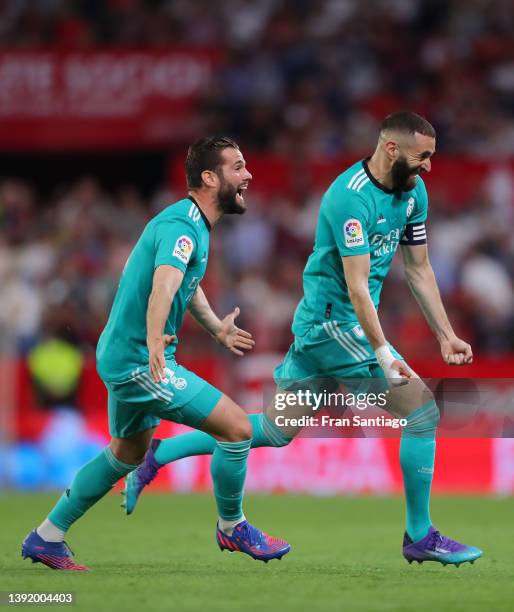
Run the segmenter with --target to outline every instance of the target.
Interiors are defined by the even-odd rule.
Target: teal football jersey
[[[349,297],[347,284],[344,276],[341,257],[370,253],[369,291],[374,304],[378,308],[382,286],[400,242],[407,244],[422,244],[426,242],[425,221],[427,216],[428,198],[423,180],[418,175],[415,187],[409,191],[396,193],[387,189],[377,182],[368,169],[367,161],[363,160],[353,165],[335,179],[322,198],[313,251],[308,260],[303,275],[304,296],[296,309],[292,330],[295,335],[302,336],[314,325],[331,320],[342,322],[358,322]]]
[[[149,356],[146,341],[147,330],[146,317],[148,302],[152,287],[154,270],[160,265],[171,265],[184,272],[184,279],[175,296],[165,326],[164,334],[176,334],[180,328],[185,311],[205,273],[208,260],[210,224],[194,200],[188,197],[169,206],[148,223],[128,259],[123,272],[107,324],[100,337],[97,348],[97,369],[103,380],[111,382],[126,380],[135,368],[148,364]],[[178,340],[165,351],[166,360],[173,358]]]

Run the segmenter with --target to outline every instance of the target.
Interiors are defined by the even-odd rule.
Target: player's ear
[[[219,185],[219,179],[218,175],[214,172],[210,170],[204,170],[201,174],[202,181],[206,187],[211,188],[217,188]]]
[[[398,143],[392,140],[386,140],[383,145],[384,149],[385,150],[388,157],[391,161],[395,161],[398,158],[399,154],[399,148]]]

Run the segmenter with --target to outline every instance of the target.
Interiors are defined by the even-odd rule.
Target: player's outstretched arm
[[[147,344],[149,352],[149,364],[150,374],[155,382],[160,382],[164,377],[164,370],[166,366],[164,350],[176,338],[163,333],[174,297],[182,282],[184,275],[182,271],[172,265],[160,265],[155,269],[153,278],[152,291],[149,298],[147,312]]]
[[[409,245],[401,245],[401,250],[407,282],[427,321],[440,343],[442,356],[445,362],[451,365],[461,365],[471,363],[473,359],[472,350],[470,345],[456,336],[450,323],[441,298],[434,272],[429,260],[427,244],[413,246]]]
[[[239,315],[240,309],[236,308],[221,321],[212,309],[201,287],[198,286],[195,293],[188,306],[190,312],[195,320],[218,342],[235,354],[239,356],[243,356],[245,351],[252,349],[255,343],[250,333],[237,327],[234,322],[235,318]]]
[[[404,363],[394,358],[386,341],[378,316],[376,309],[370,295],[368,282],[370,267],[370,258],[369,253],[360,255],[342,257],[343,268],[351,302],[360,324],[367,338],[374,350],[379,364],[392,385],[402,384],[412,377],[412,372]]]

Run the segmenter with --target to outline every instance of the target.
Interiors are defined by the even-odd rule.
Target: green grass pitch
[[[289,540],[294,550],[282,560],[263,564],[241,554],[220,553],[214,539],[215,515],[213,499],[207,495],[193,496],[146,494],[133,516],[126,517],[119,507],[120,495],[108,496],[73,528],[68,539],[78,561],[90,566],[93,572],[81,574],[54,571],[21,559],[20,546],[24,535],[45,516],[56,495],[0,495],[0,591],[75,591],[78,601],[72,610],[113,610],[242,611],[291,610],[328,611],[434,611],[512,610],[514,595],[514,499],[435,497],[432,506],[433,521],[448,535],[485,549],[485,556],[473,565],[443,567],[433,563],[408,565],[400,555],[404,503],[400,497],[318,498],[302,496],[247,496],[245,507],[248,517],[259,527]]]

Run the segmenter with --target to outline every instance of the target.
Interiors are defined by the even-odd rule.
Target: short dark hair
[[[396,131],[401,133],[414,135],[416,133],[435,138],[436,134],[434,127],[423,117],[415,113],[407,111],[402,111],[388,115],[383,121],[380,128],[380,132],[387,131]]]
[[[235,141],[228,137],[224,136],[207,136],[199,139],[189,147],[186,159],[185,166],[187,185],[189,189],[198,188],[202,186],[202,172],[206,170],[217,172],[222,163],[221,152],[226,148],[240,149]]]

